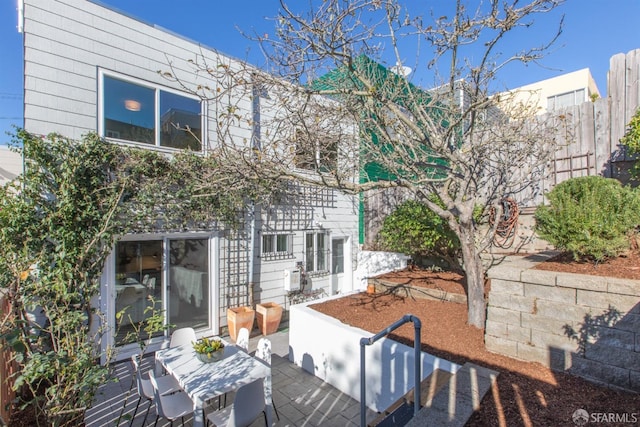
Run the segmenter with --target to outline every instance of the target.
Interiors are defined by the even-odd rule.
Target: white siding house
[[[22,173],[23,165],[21,156],[17,153],[11,150],[8,146],[0,145],[0,185],[3,185],[12,180]]]
[[[96,132],[113,142],[171,153],[183,147],[206,153],[219,142],[215,124],[217,113],[227,107],[218,101],[204,101],[183,88],[204,85],[214,87],[219,83],[193,73],[189,61],[200,55],[213,63],[223,62],[233,68],[246,65],[200,44],[88,0],[24,0],[24,128],[35,135],[56,132],[76,140],[89,132]],[[177,326],[194,326],[200,335],[219,334],[226,325],[226,307],[247,304],[247,284],[251,284],[255,303],[273,301],[288,308],[290,303],[284,281],[297,269],[306,269],[307,288],[328,294],[354,290],[353,275],[358,248],[358,199],[329,189],[300,185],[297,189],[298,199],[285,206],[256,206],[254,221],[248,221],[242,238],[233,238],[224,230],[122,236],[104,267],[100,304],[112,329],[105,342],[121,346],[120,357],[125,357],[130,346],[116,327],[115,313],[126,305],[134,322],[143,318],[147,295],[152,294],[162,302],[168,321]],[[163,124],[174,121],[189,125],[199,136],[199,140],[176,135]],[[254,123],[239,121],[232,131],[238,139],[251,139]],[[245,94],[231,101],[248,116],[252,116],[255,103]],[[169,70],[180,74],[181,83],[168,79],[158,72]]]

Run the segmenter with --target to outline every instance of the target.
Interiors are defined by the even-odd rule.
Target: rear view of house
[[[197,58],[229,67],[245,68],[250,66],[207,47],[88,0],[25,0],[23,9],[24,57],[24,129],[35,134],[58,133],[76,140],[90,132],[96,132],[110,142],[159,151],[169,156],[185,148],[206,157],[224,138],[216,129],[216,117],[232,105],[244,115],[258,120],[238,121],[230,130],[238,141],[250,140],[266,130],[260,128],[260,113],[266,114],[268,94],[259,91],[240,93],[227,104],[198,96],[197,87],[215,88],[222,83],[192,72],[190,62]],[[100,305],[111,328],[105,344],[121,346],[120,357],[127,357],[127,321],[117,326],[115,314],[126,306],[132,322],[144,320],[149,294],[162,303],[167,321],[177,327],[193,326],[200,335],[220,334],[225,328],[227,307],[272,301],[289,308],[288,291],[298,286],[301,272],[308,287],[325,294],[352,291],[357,248],[358,224],[357,200],[336,191],[299,183],[294,185],[296,197],[279,206],[257,206],[246,215],[246,227],[238,234],[222,228],[158,233],[123,235],[115,246],[103,270]],[[166,77],[169,71],[180,76],[179,80]],[[158,337],[155,346],[164,338]]]

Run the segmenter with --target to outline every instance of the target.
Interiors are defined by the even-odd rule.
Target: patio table
[[[267,377],[270,373],[270,367],[235,346],[225,343],[224,356],[222,360],[212,363],[203,363],[197,358],[192,346],[188,345],[165,349],[156,352],[156,372],[164,367],[168,374],[174,376],[182,388],[193,401],[194,415],[193,427],[203,427],[205,423],[203,407],[206,402],[216,397],[235,390],[258,379]],[[268,425],[272,424],[271,407],[271,395],[270,390],[266,391],[266,410]]]

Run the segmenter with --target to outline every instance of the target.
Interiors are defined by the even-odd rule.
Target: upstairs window
[[[586,101],[585,96],[585,89],[579,89],[577,90],[561,94],[551,96],[547,98],[547,109],[552,110],[564,108],[569,107],[574,105],[578,105]]]
[[[323,172],[335,171],[337,167],[338,155],[338,139],[331,135],[327,135],[318,142],[313,138],[308,136],[304,131],[299,130],[295,132],[294,141],[294,166],[299,169],[310,170],[316,170]]]
[[[161,147],[202,151],[202,107],[199,99],[176,93],[150,84],[102,74],[102,97],[100,123],[100,134],[105,137],[125,141],[146,144]]]

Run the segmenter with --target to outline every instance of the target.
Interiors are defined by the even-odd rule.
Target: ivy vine
[[[22,153],[25,166],[24,174],[14,181],[0,188],[0,286],[11,308],[1,317],[0,334],[13,349],[20,368],[14,382],[24,405],[32,407],[48,425],[79,425],[97,390],[109,377],[108,365],[100,365],[100,343],[107,324],[94,304],[100,289],[99,280],[104,263],[119,236],[134,232],[164,232],[219,228],[239,228],[242,224],[243,209],[247,201],[271,197],[273,190],[266,185],[225,169],[225,162],[214,152],[207,156],[191,152],[182,152],[171,156],[155,151],[126,147],[106,142],[94,134],[88,134],[79,142],[55,134],[42,137],[18,129],[13,149]]]

